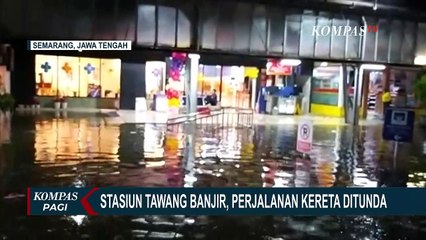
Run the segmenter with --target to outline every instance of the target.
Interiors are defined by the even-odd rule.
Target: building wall
[[[337,11],[306,5],[305,8],[288,6],[265,5],[246,1],[216,1],[210,0],[196,1],[148,0],[139,1],[131,0],[77,0],[69,1],[47,0],[0,0],[0,34],[12,38],[95,39],[104,39],[131,40],[136,42],[138,46],[162,48],[172,48],[211,51],[267,56],[280,56],[343,60],[356,60],[403,64],[413,64],[415,57],[426,55],[426,23],[414,19],[415,15],[410,18],[399,18],[392,14],[385,15],[379,11],[365,14],[348,9]],[[362,26],[365,20],[368,25],[377,25],[379,29],[377,33],[370,33],[364,38],[356,36],[312,36],[312,27],[317,26]],[[302,10],[302,9],[316,8],[315,10]]]

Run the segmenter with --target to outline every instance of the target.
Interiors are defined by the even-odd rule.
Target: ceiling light
[[[383,70],[387,67],[385,65],[375,64],[365,64],[361,65],[361,68],[367,70]]]
[[[416,58],[415,56],[414,63],[416,65],[426,65],[426,56],[417,56]]]
[[[281,65],[288,66],[297,66],[301,64],[301,60],[297,59],[282,59],[280,62]]]

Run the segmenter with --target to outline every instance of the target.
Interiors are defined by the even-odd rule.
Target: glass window
[[[158,8],[158,38],[157,40],[159,45],[171,46],[175,46],[175,42],[176,22],[176,9],[172,7],[160,6]]]
[[[425,56],[426,54],[426,24],[424,23],[420,23],[418,24],[417,35],[417,43],[416,56]]]
[[[261,5],[255,5],[254,11],[253,14],[253,19],[251,33],[251,44],[250,49],[253,51],[261,52],[265,52],[267,44],[266,45],[267,39],[267,24],[266,11],[265,6]]]
[[[185,12],[180,9],[178,11],[178,23],[177,21],[178,27],[178,31],[177,35],[178,35],[177,43],[177,47],[182,48],[186,48],[190,47],[191,39],[191,26],[190,17],[187,16]]]
[[[53,96],[76,97],[91,97],[114,98],[118,97],[120,90],[121,68],[121,59],[115,59],[84,58],[65,56],[41,55],[36,55],[35,62],[36,94],[39,96]]]
[[[415,45],[414,47],[415,31],[415,24],[411,22],[405,22],[404,27],[403,39],[402,50],[402,63],[412,64],[414,61],[414,51]]]
[[[331,35],[329,34],[327,35],[320,35],[316,36],[315,52],[315,56],[318,57],[326,57],[328,58],[330,54],[330,47]],[[331,27],[331,20],[326,16],[319,16],[317,20],[317,29],[321,29],[325,27]]]
[[[219,13],[219,17],[217,27],[217,48],[223,50],[231,50],[233,47],[234,43],[233,20],[234,9],[233,4],[229,3],[221,3],[221,10]]]
[[[235,10],[233,14],[234,18],[233,19],[234,24],[233,26],[234,38],[233,49],[239,51],[249,51],[250,38],[251,18],[252,13],[253,9],[252,5],[247,3],[236,3]]]
[[[120,92],[120,84],[121,64],[121,60],[119,59],[101,59],[100,62],[101,65],[100,70],[100,77],[102,89],[102,97],[107,98],[116,98],[119,96]]]
[[[58,57],[49,55],[36,55],[35,60],[35,69],[36,91],[37,96],[56,96],[58,93],[58,87],[57,83],[58,73]]]
[[[158,91],[162,91],[164,88],[166,68],[166,63],[161,61],[148,61],[147,63],[146,61],[145,74],[146,92],[148,100],[149,99],[153,99],[154,93],[155,95]]]
[[[134,19],[135,10],[134,9],[134,0],[119,0],[121,1],[117,1],[118,5],[118,14],[117,19],[121,20],[116,22],[116,33],[117,39],[130,40],[134,41],[135,39],[135,32],[136,22]]]
[[[380,19],[378,23],[378,26],[379,30],[377,33],[377,48],[376,61],[384,61],[382,62],[388,61],[389,46],[390,32],[390,22],[384,19]],[[371,33],[366,33],[369,34]]]
[[[390,57],[389,61],[392,62],[400,62],[401,58],[401,49],[402,39],[403,29],[402,22],[398,20],[394,20],[392,23],[390,41]]]
[[[100,78],[100,59],[92,58],[80,58],[80,96],[85,97],[97,97],[97,98],[101,97],[102,89]]]
[[[351,59],[359,59],[360,57],[360,45],[362,37],[358,36],[350,36],[350,34],[347,38],[346,47],[346,58]],[[357,28],[359,28],[360,25],[358,20],[349,20],[349,27],[350,25],[352,29]]]
[[[221,101],[221,106],[237,106],[238,104],[238,98],[237,93],[241,88],[241,87],[244,83],[244,67],[232,66],[224,66],[223,69],[222,74],[222,78]]]
[[[418,71],[414,70],[399,68],[394,68],[396,69],[391,69],[390,78],[390,89],[394,96],[396,95],[398,90],[401,89],[405,89],[405,90],[407,94],[407,104],[410,106],[415,107],[416,105],[416,101],[414,93],[415,91],[415,82],[416,80],[418,75]]]
[[[375,60],[376,50],[376,43],[377,33],[371,32],[366,32],[364,36],[363,48],[363,54],[362,59],[364,60],[373,61]],[[371,18],[367,18],[366,21],[367,21],[367,25],[376,25],[377,23],[377,21],[375,19]]]
[[[293,56],[298,56],[299,50],[300,35],[301,23],[301,17],[302,16],[294,14],[296,15],[290,15],[286,16],[285,37],[285,41],[284,52],[286,55]]]
[[[58,87],[59,91],[58,95],[66,97],[79,97],[79,58],[75,57],[59,56],[58,59]]]
[[[316,18],[313,16],[310,16],[306,15],[302,17],[302,22],[300,46],[300,55],[303,56],[309,56],[309,57],[313,56],[314,48],[314,43],[315,39],[313,35],[312,34],[312,30],[316,24]]]
[[[207,49],[215,49],[216,47],[216,34],[217,30],[218,14],[218,9],[217,4],[209,3],[211,2],[206,2],[200,10],[201,22],[202,27],[201,34],[201,44],[202,48]]]
[[[331,38],[331,56],[332,58],[343,59],[345,56],[345,52],[346,36],[333,34]],[[340,27],[345,28],[343,27],[347,26],[347,21],[343,19],[334,18],[332,21],[332,26]]]
[[[154,44],[155,40],[156,24],[156,18],[155,9],[156,9],[155,5],[140,5],[138,8],[138,12],[137,33],[137,43],[142,44]]]
[[[221,66],[211,66],[205,65],[203,68],[201,86],[202,94],[209,94],[215,89],[219,92],[220,87],[221,75]]]
[[[284,19],[284,15],[281,9],[271,8],[269,11],[270,30],[269,49],[268,47],[269,52],[273,53],[277,53],[281,54],[283,52],[284,34],[284,27],[285,23]]]

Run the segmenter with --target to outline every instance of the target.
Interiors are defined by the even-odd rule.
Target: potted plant
[[[0,110],[4,113],[6,113],[12,111],[14,109],[15,101],[15,100],[11,94],[7,93],[0,95]]]
[[[426,71],[422,71],[419,77],[415,83],[415,96],[418,101],[420,110],[419,117],[419,124],[422,126],[426,126],[426,111],[425,113],[426,107]]]
[[[54,106],[55,110],[59,110],[61,108],[62,98],[58,97],[57,96],[54,100]]]
[[[61,108],[63,109],[67,109],[68,107],[68,101],[67,103],[66,98],[62,98],[61,104]]]

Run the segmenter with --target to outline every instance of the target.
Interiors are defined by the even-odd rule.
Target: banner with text
[[[119,187],[109,187],[105,188],[28,188],[27,215],[34,215],[426,215],[426,205],[424,201],[426,197],[426,190],[419,188],[141,188]]]

